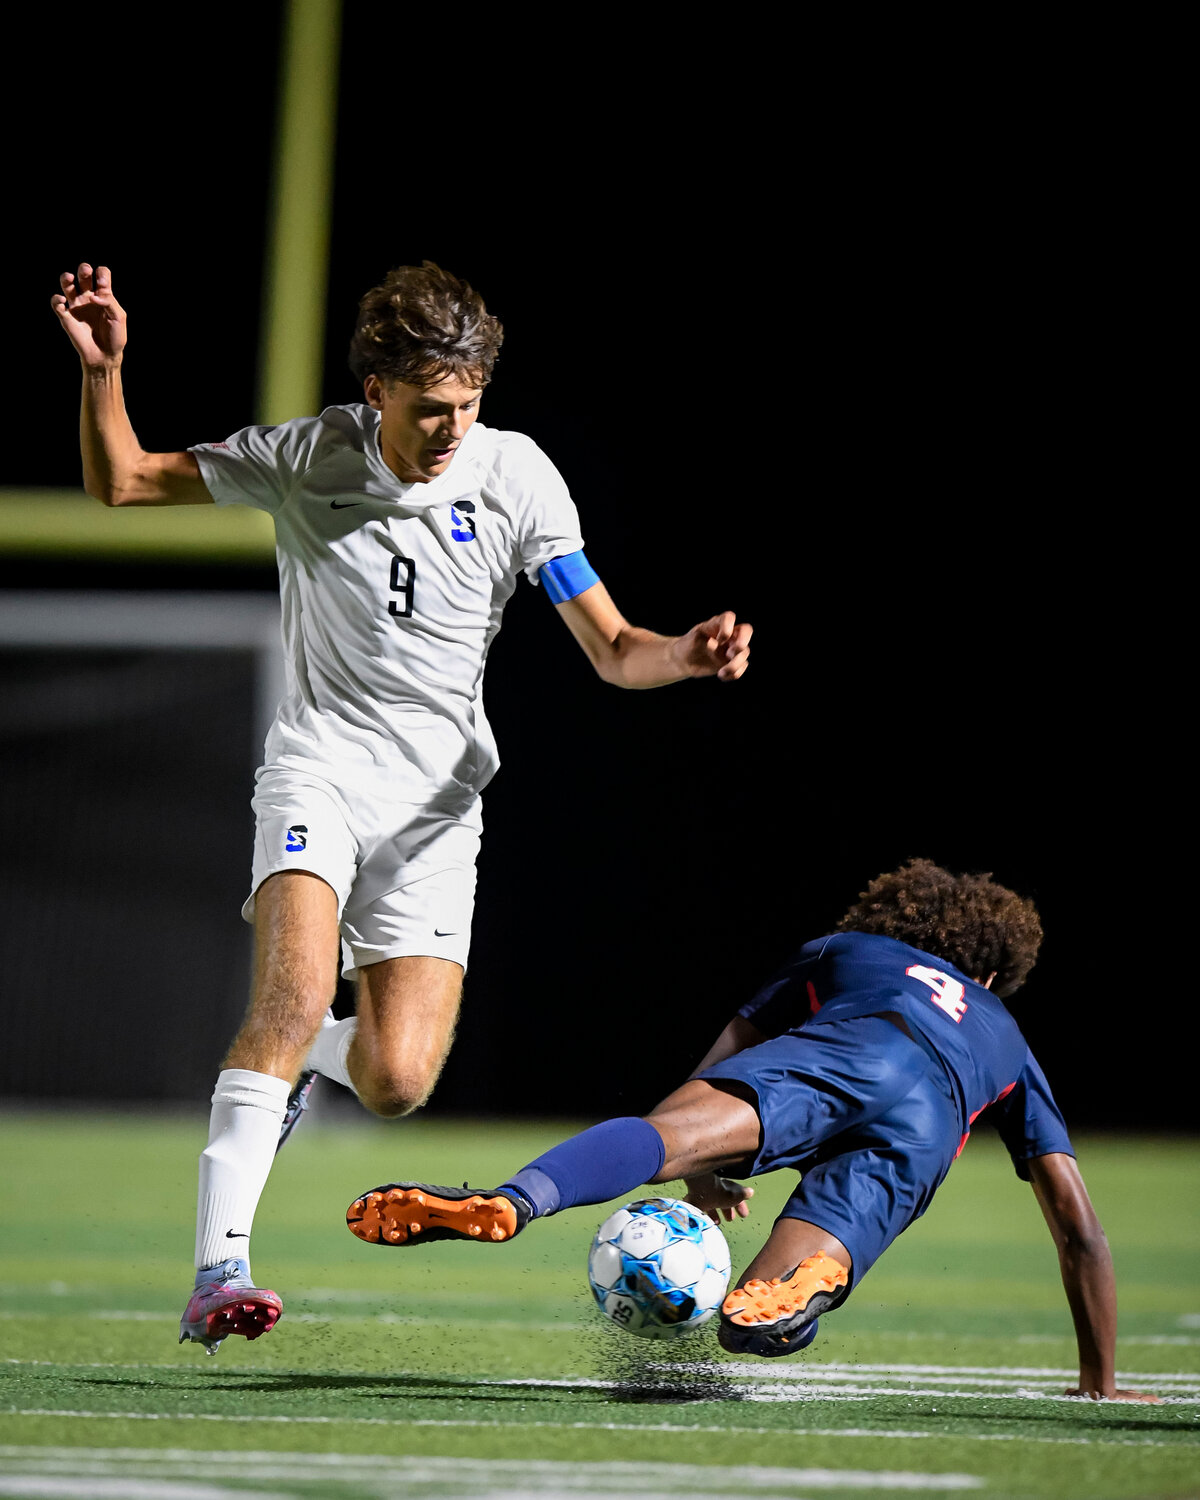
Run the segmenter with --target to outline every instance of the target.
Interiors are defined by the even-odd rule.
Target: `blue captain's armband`
[[[540,569],[539,576],[552,603],[559,604],[574,598],[600,581],[598,576],[588,561],[583,551],[579,550],[566,556],[553,559]]]

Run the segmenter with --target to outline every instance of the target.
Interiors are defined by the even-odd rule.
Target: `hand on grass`
[[[1110,1393],[1106,1393],[1092,1386],[1082,1386],[1066,1390],[1064,1394],[1071,1397],[1080,1397],[1092,1400],[1113,1400],[1137,1402],[1148,1404],[1161,1404],[1161,1398],[1154,1394],[1120,1389],[1115,1389]]]
[[[107,267],[94,268],[82,262],[75,273],[67,272],[60,276],[61,292],[51,299],[51,306],[86,368],[98,369],[119,363],[126,341],[126,313],[112,294],[111,273]]]
[[[747,1200],[754,1195],[755,1190],[747,1185],[713,1174],[687,1180],[686,1200],[719,1223],[722,1215],[730,1223],[734,1216],[748,1217],[750,1211]]]

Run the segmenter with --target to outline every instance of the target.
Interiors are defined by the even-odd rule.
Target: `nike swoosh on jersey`
[[[439,937],[451,936],[452,935],[457,935],[456,931],[451,931],[443,932],[435,928],[434,932],[434,936]]]
[[[359,505],[365,502],[344,502],[330,501],[330,508],[334,509],[349,508]]]

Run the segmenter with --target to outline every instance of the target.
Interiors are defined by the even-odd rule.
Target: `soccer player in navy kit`
[[[1031,1183],[1056,1245],[1079,1345],[1080,1379],[1070,1395],[1153,1400],[1115,1387],[1116,1296],[1109,1248],[1077,1168],[1067,1130],[1042,1072],[1001,999],[1021,986],[1035,960],[1043,931],[1034,905],[985,876],[957,876],[924,859],[873,880],[832,934],[805,945],[731,1021],[692,1077],[645,1118],[608,1121],[555,1147],[490,1192],[390,1183],[361,1196],[347,1212],[350,1229],[368,1242],[405,1246],[448,1236],[503,1242],[536,1217],[620,1196],[641,1184],[686,1180],[688,1200],[714,1217],[745,1216],[753,1189],[731,1179],[792,1166],[803,1175],[763,1246],[722,1305],[718,1337],[727,1350],[771,1357],[795,1353],[813,1341],[819,1315],[840,1305],[895,1237],[924,1212],[982,1113],[998,1130],[1021,1178]]]
[[[253,1217],[277,1149],[298,1119],[314,1072],[335,1079],[383,1117],[407,1114],[428,1098],[452,1040],[468,953],[481,822],[480,795],[500,763],[481,698],[484,666],[506,602],[522,575],[543,589],[601,679],[619,687],[649,688],[698,677],[738,680],[747,666],[751,628],[726,611],[675,637],[630,625],[586,560],[574,500],[550,459],[524,434],[489,429],[476,420],[502,339],[502,327],[470,285],[429,263],[397,268],[361,302],[349,359],[365,400],[173,453],[144,452],[126,414],[121,386],[127,322],[105,266],[64,273],[51,306],[82,362],[81,432],[85,488],[108,505],[248,505],[268,512],[276,527],[287,684],[255,783],[256,834],[250,894],[242,913],[255,924],[255,969],[250,1008],[216,1079],[207,1146],[200,1159],[194,1286],[179,1333],[213,1353],[229,1333],[255,1338],[272,1327],[283,1309],[277,1294],[252,1282],[248,1250]],[[358,978],[357,1015],[337,1022],[328,1016],[341,948],[344,976]]]

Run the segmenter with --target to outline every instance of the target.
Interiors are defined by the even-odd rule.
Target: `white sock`
[[[357,1028],[357,1018],[352,1017],[339,1021],[333,1021],[328,1018],[316,1038],[304,1064],[304,1069],[314,1071],[354,1091],[347,1064],[347,1054]]]
[[[220,1072],[212,1099],[208,1145],[200,1157],[195,1266],[204,1270],[232,1257],[249,1261],[249,1238],[256,1208],[271,1168],[291,1086],[284,1080],[246,1069],[227,1069]]]

